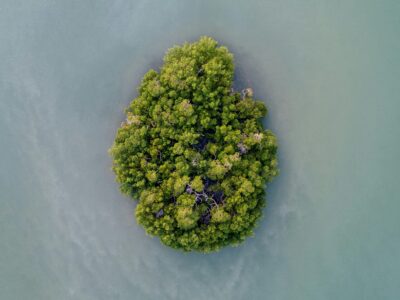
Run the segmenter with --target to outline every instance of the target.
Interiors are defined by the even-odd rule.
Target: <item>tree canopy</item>
[[[135,213],[138,223],[142,225],[148,234],[159,237],[165,245],[187,251],[211,252],[228,245],[237,245],[251,235],[265,204],[265,184],[277,175],[277,141],[272,131],[264,129],[260,119],[266,115],[267,110],[263,102],[253,100],[253,92],[249,87],[238,93],[232,89],[234,69],[233,56],[228,50],[209,37],[203,37],[196,42],[173,47],[166,52],[163,65],[158,72],[152,69],[145,74],[138,89],[139,94],[126,109],[126,119],[119,128],[110,151],[113,161],[113,169],[122,192],[138,200]]]

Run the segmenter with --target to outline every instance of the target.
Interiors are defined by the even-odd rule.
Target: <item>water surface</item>
[[[398,1],[353,0],[349,1],[261,1],[253,0],[229,2],[220,0],[186,1],[117,1],[35,1],[3,0],[0,4],[0,156],[2,160],[0,171],[0,299],[262,299],[397,299],[399,294],[400,266],[400,187],[398,183],[400,164],[400,5]],[[120,194],[111,171],[107,150],[123,117],[123,109],[136,94],[136,86],[146,70],[160,65],[164,50],[174,44],[196,39],[203,34],[210,35],[228,46],[237,60],[237,87],[253,87],[257,97],[265,100],[270,113],[266,123],[278,136],[281,174],[268,189],[268,207],[254,238],[237,248],[230,248],[211,255],[183,254],[162,246],[157,239],[148,238],[133,218],[134,203]]]

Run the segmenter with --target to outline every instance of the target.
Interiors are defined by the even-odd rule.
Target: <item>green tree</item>
[[[138,200],[135,214],[138,221],[150,235],[159,236],[162,243],[168,246],[186,251],[215,251],[227,245],[237,245],[250,236],[260,217],[265,203],[264,192],[265,184],[278,174],[277,163],[277,141],[272,132],[263,128],[260,118],[266,115],[267,110],[263,102],[253,100],[253,90],[249,88],[237,93],[232,89],[234,69],[233,56],[228,50],[209,37],[203,37],[196,42],[173,47],[165,55],[163,65],[159,71],[151,70],[145,74],[138,89],[139,93],[126,110],[126,119],[118,130],[110,153],[113,159],[113,169],[122,192]]]

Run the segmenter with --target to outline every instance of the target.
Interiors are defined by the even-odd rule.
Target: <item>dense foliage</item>
[[[159,72],[151,70],[146,73],[139,88],[139,95],[126,110],[127,117],[119,129],[110,152],[113,158],[113,167],[122,192],[140,200],[135,210],[137,221],[144,226],[148,234],[158,236],[165,245],[189,251],[194,250],[206,252],[213,251],[230,244],[238,244],[250,235],[262,213],[264,202],[264,184],[277,175],[277,141],[271,131],[263,129],[260,119],[266,114],[266,108],[262,102],[253,100],[252,90],[248,88],[239,93],[232,89],[234,67],[232,54],[224,47],[219,47],[216,41],[208,37],[202,37],[198,42],[172,47],[164,57],[164,63]]]

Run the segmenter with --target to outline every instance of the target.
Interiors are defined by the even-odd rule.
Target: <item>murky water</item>
[[[3,0],[0,4],[0,152],[2,159],[0,173],[0,299],[312,299],[397,299],[400,292],[400,200],[399,170],[400,166],[400,7],[399,1],[304,1],[215,1],[59,1],[43,0],[33,1]],[[133,218],[134,203],[120,195],[114,180],[107,151],[123,116],[123,109],[135,95],[138,82],[147,69],[160,65],[164,51],[173,44],[195,39],[204,34],[213,36],[234,51],[237,64],[237,86],[253,86],[256,96],[265,100],[271,112],[266,123],[279,137],[281,174],[271,186],[268,193],[269,203],[255,237],[240,247],[227,249],[212,255],[183,254],[162,246],[157,240],[147,237]]]

